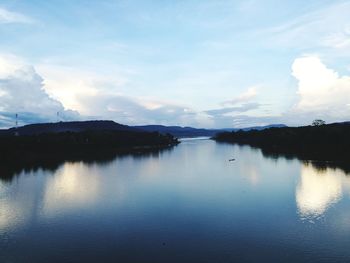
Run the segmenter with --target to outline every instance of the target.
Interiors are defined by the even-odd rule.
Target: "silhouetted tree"
[[[312,126],[319,126],[324,125],[327,123],[323,120],[319,119],[315,119],[312,123]]]

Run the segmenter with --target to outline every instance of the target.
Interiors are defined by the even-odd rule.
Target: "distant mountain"
[[[206,129],[189,127],[172,126],[154,125],[145,125],[143,126],[134,126],[134,129],[135,128],[151,132],[157,132],[164,133],[162,134],[168,133],[176,137],[182,138],[185,137],[192,137],[209,136],[213,136],[218,132],[221,130],[210,129]]]
[[[255,126],[251,127],[243,128],[241,130],[245,131],[256,130],[262,130],[272,128],[280,128],[287,127],[286,125],[282,124],[270,124],[272,125],[260,126]],[[240,129],[233,129],[235,130],[235,131]]]
[[[36,135],[46,133],[52,133],[73,132],[96,131],[121,131],[140,132],[140,130],[136,128],[125,125],[119,124],[113,121],[99,120],[101,121],[80,121],[68,122],[46,123],[42,123],[26,125],[21,127],[16,128],[12,128],[5,130],[0,130],[0,134],[13,134],[17,132],[20,135]]]
[[[135,128],[151,132],[169,133],[170,134],[176,137],[182,138],[187,137],[195,137],[206,136],[211,137],[215,135],[220,132],[231,131],[235,131],[239,130],[241,129],[236,128],[209,129],[199,128],[188,127],[174,126],[152,125],[144,125],[142,126],[134,126],[134,129]],[[282,124],[271,124],[273,125],[262,126],[258,126],[243,128],[241,130],[248,131],[251,130],[262,130],[270,128],[277,127],[275,128],[287,127],[286,125]]]

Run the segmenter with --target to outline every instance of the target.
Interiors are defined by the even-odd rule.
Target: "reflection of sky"
[[[299,184],[296,190],[296,200],[299,211],[302,217],[311,218],[315,218],[322,215],[331,205],[338,202],[342,197],[343,192],[342,187],[349,183],[349,179],[345,177],[345,173],[338,169],[332,169],[328,168],[319,170],[310,165],[304,164],[301,169],[301,176]]]
[[[13,181],[11,185],[9,185],[0,181],[0,234],[2,230],[18,227],[23,225],[32,217],[36,214],[37,210],[37,200],[40,195],[40,191],[35,187],[40,179],[42,171],[40,170],[36,172],[37,177],[32,177],[33,174],[26,174],[26,176],[23,174],[19,175],[21,178],[21,182]]]
[[[24,218],[25,217],[23,214],[24,207],[20,207],[21,203],[15,202],[9,202],[4,200],[0,200],[0,205],[1,209],[0,214],[0,229],[4,229],[12,226],[13,225],[17,225],[20,218]]]
[[[54,175],[48,179],[44,192],[43,201],[43,207],[42,211],[44,215],[50,215],[56,213],[54,212],[86,206],[93,204],[101,189],[100,188],[99,178],[101,175],[96,172],[96,167],[84,165],[83,163],[65,163]]]

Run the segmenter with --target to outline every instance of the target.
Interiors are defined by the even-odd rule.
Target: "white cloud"
[[[252,116],[244,114],[237,114],[235,115],[223,115],[215,117],[215,122],[214,127],[235,128],[242,128],[256,126],[263,126],[273,124],[283,124],[285,123],[285,119],[281,118],[281,116]]]
[[[84,114],[89,109],[84,107],[87,105],[81,105],[77,99],[81,96],[88,95],[92,96],[97,94],[98,90],[95,86],[95,82],[99,81],[100,78],[93,72],[85,72],[71,67],[63,66],[43,65],[39,65],[38,70],[43,78],[44,83],[46,92],[52,97],[61,102],[65,108],[69,108],[74,109]]]
[[[18,59],[13,63],[5,57],[0,57],[0,115],[2,115],[2,119],[8,120],[5,122],[1,122],[0,125],[4,126],[14,117],[14,113],[19,113],[22,124],[33,122],[56,120],[56,113],[60,111],[63,119],[77,118],[79,116],[76,112],[65,110],[62,104],[48,95],[44,89],[43,84],[43,80],[40,75],[38,75],[33,67],[23,64],[21,66]]]
[[[21,13],[13,12],[3,8],[0,8],[0,24],[20,23],[34,23],[34,21],[33,19],[22,14]]]
[[[254,115],[254,110],[260,110],[262,104],[255,102],[258,93],[257,92],[258,86],[250,87],[245,91],[232,99],[225,101],[221,103],[222,107],[216,109],[206,110],[205,112],[212,120],[216,127],[241,127],[245,125],[248,126],[253,126],[248,122],[251,121],[256,125],[265,125],[265,120],[261,119],[261,122],[258,121],[259,117],[256,118],[248,115]]]
[[[258,109],[261,105],[258,103],[245,103],[239,106],[230,107],[226,107],[218,109],[208,110],[205,112],[212,116],[225,115],[229,113],[236,112],[246,112],[254,109]]]
[[[117,69],[112,72],[114,74],[100,74],[92,71],[63,66],[48,64],[42,64],[38,66],[39,73],[44,77],[45,90],[54,98],[61,102],[65,108],[70,108],[78,111],[84,118],[105,119],[110,119],[120,123],[132,125],[143,124],[185,125],[193,125],[197,126],[210,125],[211,122],[206,113],[196,112],[186,105],[158,99],[152,97],[136,96],[130,96],[130,88],[136,85],[134,82],[131,86],[129,82],[130,75],[134,75],[135,72],[122,69]]]
[[[293,110],[297,115],[297,113],[313,115],[319,117],[323,117],[332,121],[347,120],[350,116],[350,108],[348,105],[350,101],[350,76],[341,76],[335,71],[326,67],[318,57],[312,56],[308,57],[302,57],[295,60],[292,66],[292,75],[297,79],[298,83],[297,92],[299,96],[299,100]]]
[[[101,92],[93,96],[85,95],[80,96],[78,100],[81,105],[85,105],[88,110],[85,114],[95,116],[99,118],[106,118],[114,120],[118,122],[131,125],[148,124],[176,125],[180,125],[187,126],[185,125],[199,126],[203,125],[203,122],[209,122],[209,120],[203,117],[203,115],[193,110],[186,106],[155,100],[141,98],[137,98],[121,95],[110,94]]]
[[[233,105],[235,105],[239,103],[246,103],[251,100],[255,98],[257,95],[257,86],[255,86],[248,88],[247,91],[246,91],[242,93],[238,96],[230,100],[225,101],[221,104],[224,106]]]
[[[207,114],[203,112],[198,112],[185,105],[181,105],[167,101],[151,98],[128,96],[120,92],[128,83],[128,79],[121,74],[116,74],[112,77],[69,67],[42,64],[39,66],[40,76],[33,67],[28,65],[18,57],[7,55],[0,55],[0,127],[13,126],[15,113],[19,112],[21,124],[37,122],[55,121],[57,111],[64,120],[75,119],[110,119],[120,123],[132,125],[143,124],[150,124],[206,126],[210,126],[212,122]],[[64,109],[75,109],[75,112]]]
[[[9,54],[1,54],[0,52],[0,78],[8,77],[10,75],[25,64],[19,57]]]
[[[33,67],[28,65],[19,58],[7,55],[0,55],[0,122],[2,126],[13,125],[13,114],[20,111],[23,123],[51,121],[56,119],[56,112],[60,111],[66,119],[98,119],[111,119],[118,122],[131,125],[144,124],[153,124],[176,125],[203,127],[241,127],[282,123],[293,125],[309,124],[314,118],[321,118],[329,122],[349,120],[350,114],[350,76],[341,76],[335,71],[326,67],[317,56],[309,56],[296,58],[292,66],[292,74],[298,81],[297,91],[298,101],[289,111],[273,116],[264,111],[266,104],[260,103],[257,99],[259,86],[253,86],[237,96],[222,103],[222,107],[217,109],[199,111],[188,105],[158,99],[152,96],[146,97],[125,95],[126,88],[132,87],[129,82],[129,76],[121,73],[111,77],[93,72],[58,66],[39,66],[40,76]],[[73,109],[80,113],[69,111],[64,109]]]

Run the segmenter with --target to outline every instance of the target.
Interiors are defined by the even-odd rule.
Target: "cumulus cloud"
[[[299,97],[298,102],[292,110],[291,113],[297,114],[297,113],[312,117],[319,117],[327,119],[330,121],[336,121],[347,120],[350,116],[350,76],[340,76],[339,73],[329,68],[316,56],[309,56],[307,57],[302,57],[295,60],[292,66],[292,74],[298,81],[297,93]]]
[[[123,71],[119,73],[118,69],[113,69],[111,74],[100,74],[92,70],[88,70],[64,65],[54,65],[50,63],[44,63],[37,66],[38,71],[44,80],[45,89],[48,93],[51,96],[62,103],[65,108],[69,108],[77,110],[82,114],[90,114],[90,105],[82,104],[79,100],[80,97],[89,96],[94,96],[98,94],[104,94],[108,93],[113,94],[120,94],[120,90],[127,85],[128,79],[128,74]]]
[[[19,57],[9,54],[0,54],[0,78],[6,78],[18,69],[22,67],[25,65],[24,61],[19,58]]]
[[[0,24],[19,23],[33,23],[34,21],[33,19],[24,15],[20,13],[10,11],[4,8],[1,8],[0,6]]]
[[[43,84],[43,79],[40,77],[32,66],[20,65],[14,64],[3,58],[0,61],[0,116],[1,114],[0,123],[1,126],[13,126],[13,120],[15,113],[19,113],[19,119],[21,124],[36,122],[51,121],[57,120],[56,113],[60,112],[61,119],[75,119],[79,117],[78,113],[70,110],[65,110],[62,104],[48,95],[44,89]]]

